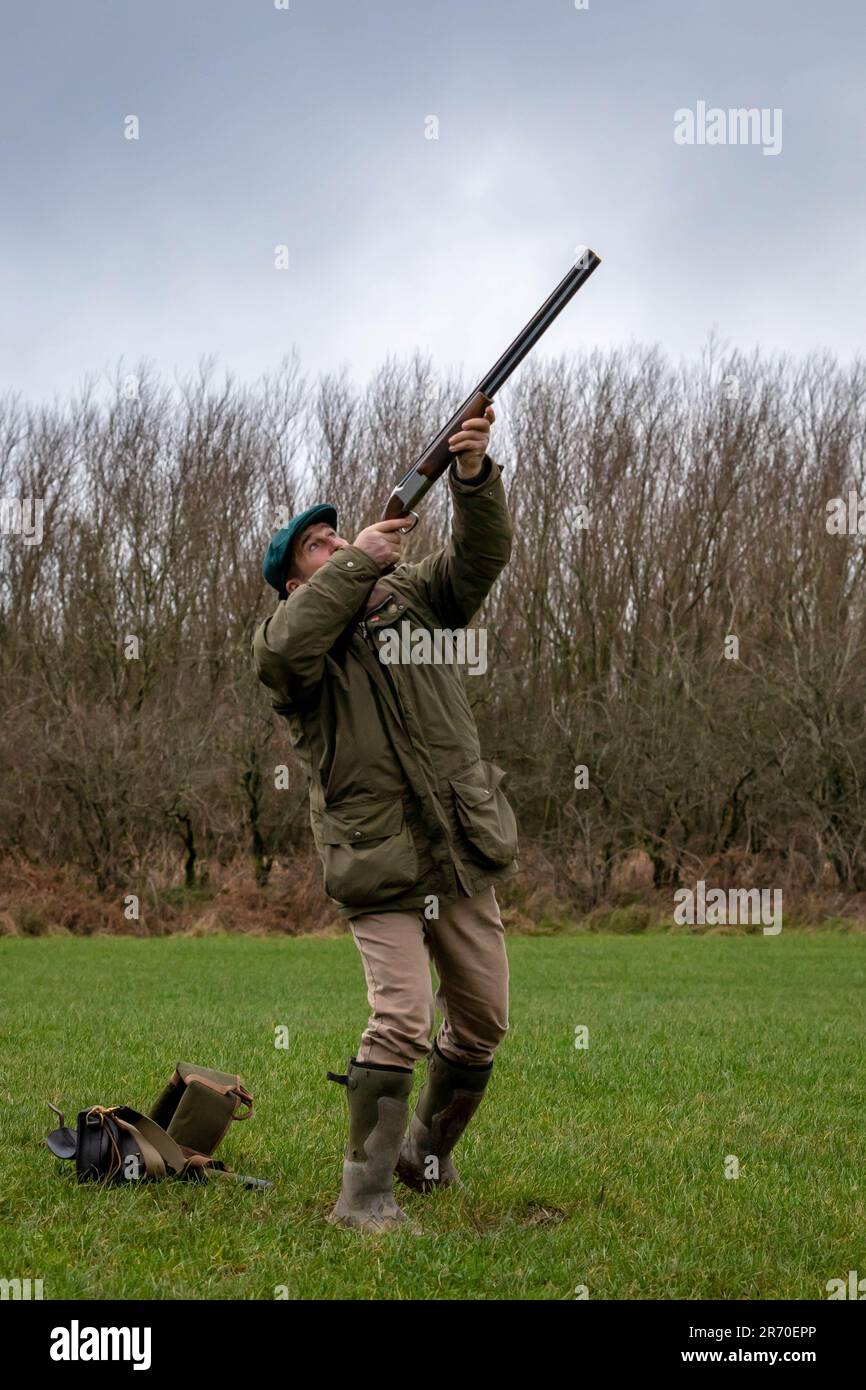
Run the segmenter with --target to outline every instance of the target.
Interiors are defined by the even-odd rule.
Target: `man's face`
[[[286,589],[290,593],[309,579],[316,570],[324,564],[336,550],[346,547],[350,543],[338,535],[334,528],[323,522],[317,522],[306,528],[296,540],[293,551],[294,574],[286,580]]]

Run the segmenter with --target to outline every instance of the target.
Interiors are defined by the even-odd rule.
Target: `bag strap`
[[[111,1115],[117,1124],[133,1135],[141,1149],[148,1176],[164,1177],[168,1168],[177,1174],[184,1170],[187,1160],[180,1146],[164,1129],[149,1117],[127,1107],[116,1107]],[[125,1118],[118,1114],[117,1110],[123,1110]]]
[[[96,1116],[96,1121],[106,1130],[113,1153],[108,1176],[112,1176],[122,1165],[123,1161],[108,1120],[132,1135],[139,1147],[148,1178],[163,1178],[169,1175],[186,1176],[193,1172],[196,1176],[222,1177],[258,1189],[271,1189],[274,1185],[269,1181],[238,1174],[222,1162],[213,1159],[208,1155],[179,1144],[149,1117],[124,1106],[113,1107],[93,1106],[85,1113]],[[128,1118],[123,1118],[117,1113],[123,1110]]]
[[[239,1100],[239,1104],[248,1106],[246,1113],[239,1113],[239,1111],[235,1111],[231,1118],[235,1121],[241,1121],[246,1120],[252,1117],[254,1113],[254,1104],[252,1094],[244,1087],[242,1083],[238,1082],[237,1086],[233,1089]]]
[[[121,1128],[133,1136],[138,1146],[145,1165],[146,1176],[152,1178],[162,1178],[166,1176],[166,1162],[155,1146],[150,1143],[134,1125],[114,1115],[114,1121]]]
[[[180,1145],[185,1160],[186,1170],[208,1168],[214,1165],[215,1160],[209,1155],[185,1145]]]

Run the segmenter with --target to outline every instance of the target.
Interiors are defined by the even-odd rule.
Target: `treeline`
[[[514,557],[478,621],[488,629],[488,673],[467,678],[487,755],[505,766],[529,864],[578,907],[603,902],[622,863],[645,851],[657,889],[758,864],[776,881],[866,891],[866,643],[863,534],[828,534],[827,503],[854,490],[865,499],[866,370],[819,353],[801,361],[721,352],[711,342],[699,363],[677,368],[652,348],[529,362],[499,400],[491,451],[502,465],[515,521]],[[317,499],[334,501],[347,539],[377,517],[394,482],[466,391],[418,358],[387,362],[362,389],[341,374],[306,380],[295,357],[254,387],[219,381],[211,368],[173,387],[145,368],[64,404],[35,408],[11,396],[0,403],[0,498],[4,499],[0,592],[0,851],[43,865],[80,865],[106,893],[167,880],[194,887],[215,867],[248,858],[250,876],[263,886],[275,862],[310,850],[306,794],[286,733],[250,668],[250,635],[276,600],[259,573],[267,537],[284,516]],[[447,488],[430,493],[406,558],[440,545],[447,528]],[[15,532],[15,500],[42,499],[41,540]],[[275,767],[289,765],[289,789],[275,787]]]

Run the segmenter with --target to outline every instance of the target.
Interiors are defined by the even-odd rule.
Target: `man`
[[[337,534],[337,512],[328,503],[310,508],[275,534],[268,548],[262,571],[282,600],[253,637],[254,662],[276,710],[288,719],[294,748],[309,781],[311,826],[323,865],[325,889],[347,919],[362,958],[372,1014],[345,1076],[327,1075],[347,1086],[350,1126],[340,1197],[327,1220],[370,1232],[394,1229],[407,1219],[394,1197],[393,1176],[422,1193],[460,1182],[450,1154],[481,1101],[508,1024],[508,969],[502,924],[493,884],[516,873],[516,820],[500,785],[503,770],[483,760],[463,678],[454,663],[386,662],[394,637],[425,631],[453,634],[470,623],[511,554],[511,525],[499,468],[486,452],[494,411],[488,407],[483,418],[472,418],[448,441],[455,456],[448,473],[453,506],[451,541],[419,563],[399,563],[403,518],[369,525],[350,544]],[[407,1133],[408,1103],[415,1061],[429,1056],[426,1080]],[[439,976],[438,1003],[444,1022],[430,1050],[434,1011],[429,961]]]

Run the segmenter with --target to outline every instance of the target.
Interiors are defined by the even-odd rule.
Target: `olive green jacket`
[[[311,827],[324,870],[324,888],[345,917],[388,910],[425,909],[432,916],[463,892],[471,895],[516,872],[517,831],[515,817],[502,789],[503,769],[482,759],[476,726],[460,665],[440,658],[440,663],[383,662],[401,638],[405,655],[418,628],[456,633],[468,625],[510,557],[512,530],[499,466],[488,455],[480,478],[462,482],[448,469],[454,518],[450,542],[418,563],[402,563],[389,574],[354,544],[341,549],[276,607],[255,633],[251,650],[258,676],[271,692],[273,708],[288,719],[293,745],[309,782]]]

